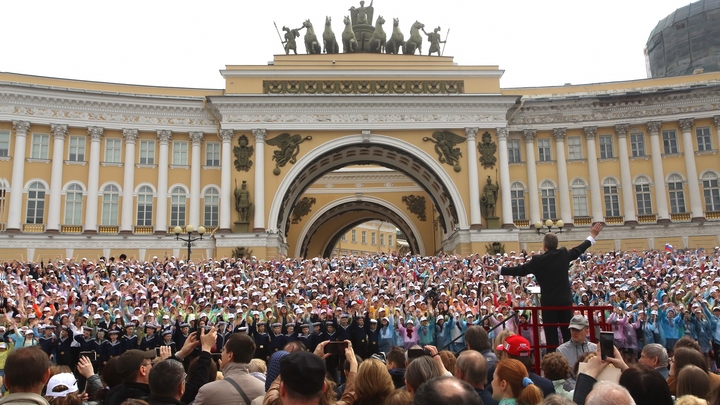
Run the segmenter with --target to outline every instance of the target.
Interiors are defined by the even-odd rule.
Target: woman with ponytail
[[[526,368],[520,361],[513,359],[503,359],[497,363],[492,383],[493,393],[493,399],[498,400],[501,405],[538,405],[543,399],[543,394],[541,390],[534,385],[527,372]]]

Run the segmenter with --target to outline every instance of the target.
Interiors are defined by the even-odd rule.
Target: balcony
[[[29,224],[25,223],[27,224],[23,224],[23,228],[22,231],[28,233],[40,233],[44,232],[45,228],[45,224]]]
[[[98,228],[98,233],[103,234],[115,234],[119,233],[119,226],[113,225],[100,225]]]
[[[81,225],[61,225],[60,232],[63,233],[75,234],[79,234],[83,232],[83,226]]]
[[[638,222],[641,223],[656,223],[657,221],[657,214],[649,214],[647,215],[638,215]]]
[[[530,221],[527,219],[518,219],[513,221],[516,227],[521,228],[529,228],[530,226]]]
[[[581,217],[574,217],[573,220],[573,224],[576,226],[590,226],[592,223],[592,218],[587,216],[583,216]]]
[[[691,220],[691,213],[670,213],[670,218],[672,222],[690,222]]]
[[[708,211],[710,212],[705,212],[705,218],[708,220],[720,220],[720,211]]]
[[[622,216],[607,216],[603,219],[605,219],[605,223],[608,225],[623,225],[624,223],[624,217]]]
[[[154,229],[153,226],[135,226],[133,231],[135,235],[136,234],[145,235],[149,235],[154,233]]]

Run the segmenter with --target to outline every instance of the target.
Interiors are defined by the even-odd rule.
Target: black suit
[[[541,306],[573,306],[571,286],[568,277],[569,263],[575,260],[588,248],[593,244],[589,240],[585,240],[579,245],[569,250],[564,247],[548,251],[542,254],[533,256],[531,260],[521,265],[513,267],[501,267],[501,275],[520,276],[534,274],[541,288]],[[572,317],[572,310],[552,311],[547,310],[542,313],[543,323],[568,323]],[[558,344],[558,335],[554,327],[549,327],[544,330],[549,353],[554,351]],[[564,341],[570,341],[570,332],[567,326],[560,326]]]

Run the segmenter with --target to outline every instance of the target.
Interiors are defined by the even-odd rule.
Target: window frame
[[[539,138],[537,143],[538,147],[538,162],[552,162],[552,157],[551,142],[550,138]]]
[[[512,140],[508,140],[508,163],[521,163],[522,161],[520,140],[514,139],[510,139]]]
[[[635,191],[637,215],[653,215],[652,202],[652,195],[650,187],[650,180],[644,176],[638,177],[633,185]]]
[[[696,127],[696,132],[697,152],[707,152],[713,150],[712,139],[712,132],[710,127]]]
[[[170,227],[178,226],[183,227],[186,225],[187,217],[187,193],[181,186],[177,186],[172,188],[169,194],[170,200],[170,222],[169,220]]]
[[[27,193],[27,198],[25,223],[30,224],[44,224],[45,205],[47,196],[47,190],[44,184],[39,181],[34,181],[28,186]],[[37,185],[38,187],[33,187]]]
[[[645,145],[644,133],[640,132],[640,133],[630,133],[631,151],[631,157],[642,157],[647,156]]]
[[[83,220],[82,212],[83,206],[83,197],[84,193],[82,188],[77,182],[69,185],[65,192],[65,207],[64,225],[83,225]],[[78,193],[79,195],[79,199],[77,199]],[[73,198],[71,201],[71,195]]]
[[[684,181],[682,177],[676,174],[671,174],[668,178],[667,184],[668,196],[670,203],[670,212],[673,214],[678,214],[687,213],[687,207],[684,195]]]
[[[105,148],[104,163],[122,163],[122,138],[105,137]]]
[[[567,138],[568,150],[568,160],[583,160],[582,147],[582,136],[570,136]]]
[[[219,190],[215,187],[209,187],[205,192],[203,198],[203,219],[205,227],[215,227],[219,225],[219,206],[220,194]],[[210,202],[207,200],[210,199]]]
[[[117,226],[119,223],[119,212],[120,188],[113,184],[107,184],[102,190],[101,226]],[[111,188],[115,190],[108,190]]]
[[[513,220],[525,220],[527,217],[526,213],[525,192],[525,188],[522,184],[518,182],[511,183],[511,203],[513,218]],[[517,185],[518,187],[514,187]]]
[[[210,167],[221,167],[221,143],[217,142],[205,142],[205,166]],[[211,151],[211,147],[216,149]],[[210,154],[213,155],[211,160]]]
[[[679,154],[679,150],[677,136],[677,130],[663,130],[661,135],[663,142],[663,150],[665,155],[670,155]]]
[[[720,183],[717,174],[713,172],[708,172],[703,175],[701,179],[703,187],[703,195],[705,202],[705,212],[715,212],[720,211]]]
[[[573,215],[576,217],[585,217],[589,216],[589,210],[587,196],[587,184],[584,180],[580,179],[576,179],[571,182],[570,190],[573,202]],[[576,190],[582,190],[582,194],[576,192]]]
[[[85,162],[85,155],[86,147],[85,149],[86,141],[86,136],[77,135],[69,136],[68,145],[68,155],[67,160],[73,162]],[[73,155],[73,148],[76,151]]]
[[[172,142],[172,166],[188,166],[188,142],[186,141],[176,140]]]
[[[619,188],[617,180],[612,179],[612,184],[608,183],[611,179],[607,179],[602,183],[603,191],[603,198],[605,205],[605,217],[617,217],[621,216],[619,197]]]
[[[606,135],[599,135],[598,138],[599,147],[600,155],[600,159],[611,159],[615,158],[614,153],[613,139],[612,135],[604,134]]]
[[[10,157],[10,146],[11,133],[10,131],[0,130],[0,158],[5,158]],[[5,145],[6,143],[6,147],[2,147]]]
[[[139,187],[136,200],[136,226],[152,226],[153,224],[154,195],[153,189],[146,185]],[[143,217],[141,219],[141,213]]]
[[[155,165],[155,140],[149,139],[141,139],[140,142],[138,161],[138,165]],[[151,146],[148,148],[147,146]]]
[[[542,218],[545,220],[548,219],[557,219],[557,200],[555,194],[555,185],[547,180],[542,182],[540,186]]]
[[[49,156],[50,134],[46,133],[32,133],[30,159],[37,159],[48,160]],[[39,151],[35,148],[40,148]]]

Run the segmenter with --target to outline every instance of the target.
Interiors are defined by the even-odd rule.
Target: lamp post
[[[551,219],[547,219],[544,223],[540,221],[536,222],[534,226],[538,234],[546,234],[552,231],[553,226],[555,226],[559,229],[554,233],[563,233],[564,222],[561,220],[557,220],[554,224]],[[547,231],[543,231],[543,227],[547,227]]]
[[[196,232],[200,237],[192,237],[192,233],[196,230],[193,225],[188,225],[184,228],[187,234],[187,237],[181,239],[180,235],[183,230],[180,226],[176,226],[173,228],[176,238],[176,240],[180,240],[186,242],[188,248],[187,261],[190,262],[190,256],[192,252],[191,247],[192,242],[203,239],[203,236],[206,231],[205,227],[199,226]]]

